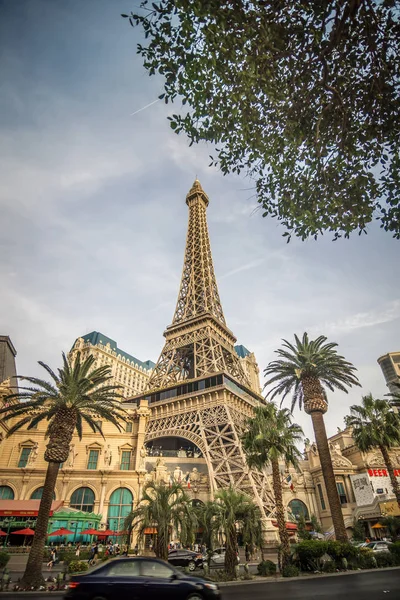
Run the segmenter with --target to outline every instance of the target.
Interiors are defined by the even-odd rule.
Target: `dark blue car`
[[[134,558],[122,558],[111,560],[103,565],[85,574],[72,576],[66,596],[66,600],[198,600],[219,600],[221,595],[217,584],[184,574],[165,562],[154,558],[136,557]]]

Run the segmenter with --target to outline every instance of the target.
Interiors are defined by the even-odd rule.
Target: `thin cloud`
[[[334,322],[328,322],[322,325],[321,330],[330,334],[335,333],[350,333],[358,329],[374,327],[378,325],[396,320],[400,318],[400,300],[395,300],[369,311],[357,313]]]

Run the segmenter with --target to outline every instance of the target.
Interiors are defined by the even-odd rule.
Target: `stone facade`
[[[99,332],[92,332],[78,338],[75,342],[70,352],[70,356],[74,356],[79,351],[83,359],[89,356],[93,356],[95,360],[95,366],[110,365],[113,379],[110,383],[122,386],[120,393],[126,398],[138,394],[145,389],[155,363],[150,360],[144,362],[119,349],[116,342],[110,338]]]

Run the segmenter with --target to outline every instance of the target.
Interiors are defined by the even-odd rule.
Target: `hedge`
[[[265,561],[260,562],[257,567],[258,574],[262,576],[272,576],[276,574],[277,569],[276,565],[273,561],[267,560],[263,560]]]
[[[80,560],[76,560],[69,563],[69,573],[78,573],[83,572],[88,570],[88,563],[84,561]]]

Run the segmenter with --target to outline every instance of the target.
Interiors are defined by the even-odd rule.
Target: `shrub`
[[[75,550],[61,550],[57,555],[59,561],[65,564],[69,564],[70,562],[83,561],[88,560],[90,555],[90,550],[81,550],[78,558],[76,555]]]
[[[230,579],[228,575],[225,570],[221,569],[218,569],[213,571],[212,575],[212,579],[213,581],[222,582],[230,581]]]
[[[69,564],[69,573],[77,573],[85,571],[89,570],[88,569],[88,563],[80,560],[74,560],[76,561],[71,561]]]
[[[336,561],[339,561],[343,558],[350,559],[348,558],[357,557],[359,554],[358,550],[356,547],[349,543],[333,540],[327,541],[327,554],[331,557]]]
[[[374,554],[377,564],[378,567],[386,567],[393,566],[395,563],[394,555],[389,552],[378,552]]]
[[[285,577],[294,577],[299,575],[300,573],[299,569],[294,565],[293,564],[289,564],[284,567],[282,571],[282,576]]]
[[[5,568],[8,563],[9,559],[10,561],[10,556],[7,552],[1,551],[0,552],[0,568]]]
[[[396,542],[390,545],[389,546],[389,550],[391,554],[394,558],[395,563],[398,565],[400,564],[400,542]]]
[[[336,564],[333,560],[325,561],[322,567],[322,571],[325,573],[331,573],[336,572],[337,569]]]
[[[309,531],[307,530],[306,523],[304,515],[301,515],[297,522],[297,532],[300,540],[310,540],[313,538],[312,537]]]
[[[295,551],[298,557],[301,570],[319,570],[320,566],[320,560],[327,551],[328,543],[324,541],[311,540],[309,541],[303,541],[297,545]]]
[[[276,565],[273,561],[269,560],[265,560],[261,562],[260,562],[257,567],[258,574],[262,576],[272,576],[276,574],[277,569]]]
[[[374,555],[370,549],[366,548],[358,548],[358,555],[349,559],[349,564],[350,568],[355,569],[359,568],[364,569],[369,569],[377,567],[377,563]]]

